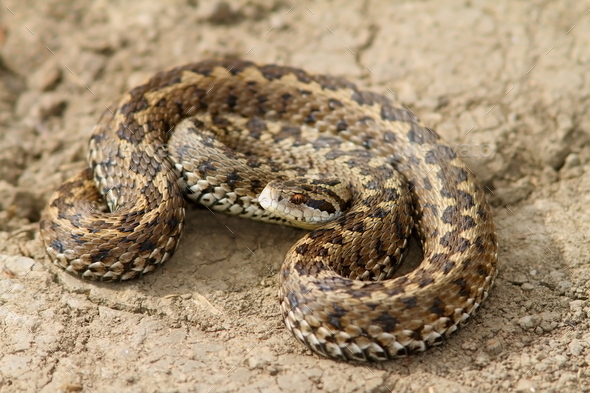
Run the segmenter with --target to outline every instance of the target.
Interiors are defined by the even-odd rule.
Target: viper
[[[89,280],[120,281],[144,276],[169,260],[179,243],[185,216],[185,196],[214,210],[257,220],[311,229],[289,250],[280,269],[278,294],[285,325],[297,339],[318,354],[341,360],[382,361],[420,351],[437,344],[471,318],[486,298],[497,273],[497,241],[491,211],[473,173],[437,133],[423,125],[411,111],[394,106],[385,96],[361,90],[343,78],[309,74],[297,68],[228,59],[202,61],[157,73],[145,83],[130,90],[104,112],[90,138],[87,169],[65,182],[50,199],[40,222],[41,236],[51,261],[68,272]],[[407,274],[391,278],[405,255],[413,233],[421,242],[424,258],[418,267]]]

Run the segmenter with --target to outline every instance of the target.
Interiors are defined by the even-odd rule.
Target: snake
[[[497,273],[497,239],[492,213],[480,184],[455,151],[408,109],[394,105],[388,97],[361,89],[342,77],[311,74],[297,68],[229,58],[199,61],[156,73],[148,81],[128,91],[104,110],[90,137],[87,168],[65,181],[51,197],[40,218],[40,235],[52,263],[85,280],[123,281],[149,274],[172,257],[183,231],[186,198],[213,210],[265,222],[296,226],[309,231],[287,251],[279,272],[278,299],[285,326],[297,340],[319,355],[342,361],[384,361],[417,353],[439,344],[473,317],[490,291]],[[407,274],[395,275],[413,237],[418,239],[423,253],[421,263]]]

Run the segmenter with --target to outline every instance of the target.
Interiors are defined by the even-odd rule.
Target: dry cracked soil
[[[590,212],[590,123],[590,1],[381,1],[337,2],[274,0],[241,0],[230,2],[194,0],[152,1],[49,1],[8,0],[1,3],[0,16],[0,392],[507,392],[590,392],[590,245]],[[196,208],[188,209],[187,228],[178,251],[164,268],[137,281],[114,285],[84,282],[49,264],[39,237],[38,223],[41,210],[58,184],[84,167],[87,141],[98,116],[113,99],[154,72],[193,60],[234,55],[261,63],[287,64],[314,72],[343,76],[363,87],[389,96],[418,115],[460,152],[485,189],[494,214],[500,242],[498,279],[475,320],[441,345],[422,354],[382,364],[348,364],[317,357],[293,339],[283,326],[276,297],[277,271],[287,249],[303,234],[299,230],[246,221]]]

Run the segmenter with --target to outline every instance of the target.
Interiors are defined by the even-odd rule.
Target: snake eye
[[[306,198],[305,195],[304,195],[300,193],[296,193],[291,197],[290,202],[298,205],[304,202],[305,202]]]

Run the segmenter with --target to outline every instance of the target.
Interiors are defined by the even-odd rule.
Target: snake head
[[[334,179],[296,179],[292,180],[274,180],[268,183],[258,197],[259,205],[269,212],[286,220],[293,226],[306,229],[314,229],[343,215],[351,203],[352,196],[348,184],[340,180]]]

